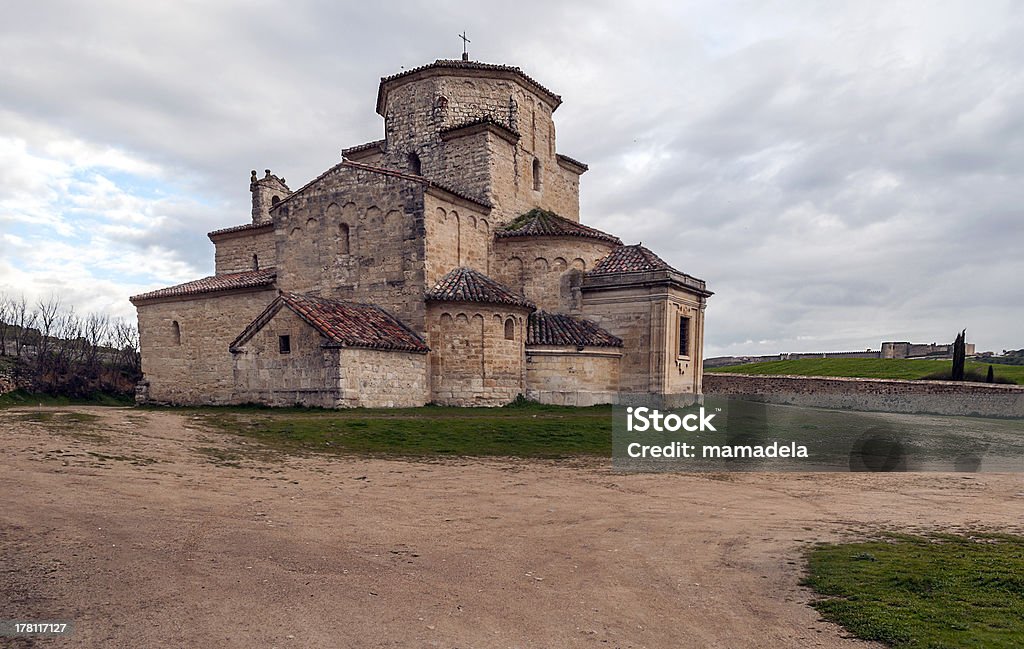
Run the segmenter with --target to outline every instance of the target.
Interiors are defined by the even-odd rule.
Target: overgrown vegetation
[[[304,409],[224,408],[203,408],[190,410],[206,424],[221,430],[254,438],[266,446],[287,451],[375,454],[398,456],[500,456],[553,458],[580,455],[610,456],[611,450],[611,406],[575,408],[519,403],[515,407],[483,408],[429,407],[409,409],[357,409],[336,411]]]
[[[897,535],[865,542],[821,545],[810,552],[806,584],[825,597],[813,604],[825,618],[843,625],[860,638],[884,642],[898,648],[917,649],[967,648],[1008,649],[1024,646],[1024,536],[982,534],[970,536],[948,535],[919,536]]]
[[[760,375],[790,375],[906,379],[911,380],[928,378],[938,373],[950,371],[950,360],[884,359],[795,359],[754,363],[709,369],[708,372],[736,373]],[[994,369],[994,378],[996,382],[1024,384],[1024,366],[996,365]],[[989,364],[967,360],[964,371],[970,376],[975,376],[984,382]]]
[[[58,407],[74,405],[127,406],[134,405],[134,397],[126,394],[97,393],[80,397],[54,396],[41,393],[34,393],[23,390],[17,390],[0,396],[0,408],[20,406],[33,406]]]
[[[0,371],[17,386],[39,394],[89,400],[98,394],[130,395],[142,374],[137,328],[131,322],[95,313],[80,316],[71,308],[65,308],[60,298],[54,296],[30,305],[25,298],[0,294],[0,357],[5,359]]]

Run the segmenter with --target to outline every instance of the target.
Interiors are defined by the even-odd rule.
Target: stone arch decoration
[[[318,225],[318,220],[314,217],[309,217],[306,222],[306,228],[311,230],[316,228]]]
[[[546,272],[551,268],[546,258],[539,257],[534,260],[533,266],[535,270]]]
[[[567,269],[568,264],[565,259],[560,257],[556,257],[552,262],[551,269],[555,271],[561,272]]]
[[[510,274],[513,279],[513,288],[519,292],[523,291],[525,283],[525,264],[523,260],[517,256],[513,256],[508,259],[508,265]]]
[[[572,260],[571,265],[573,269],[584,271],[586,270],[586,263],[584,259],[580,258],[576,258]]]
[[[386,231],[389,237],[400,240],[404,237],[404,222],[403,213],[398,210],[389,210],[384,217]]]

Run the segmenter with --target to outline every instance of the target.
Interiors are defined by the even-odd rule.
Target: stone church
[[[703,281],[675,269],[650,250],[579,222],[579,181],[588,166],[556,151],[554,114],[562,99],[517,68],[463,60],[442,60],[381,79],[375,108],[384,121],[384,138],[342,150],[342,161],[296,190],[272,172],[251,176],[252,222],[208,233],[215,247],[215,275],[131,297],[138,311],[144,379],[139,388],[140,401],[179,404],[253,403],[337,407],[407,407],[432,403],[465,406],[506,404],[520,395],[545,403],[579,405],[659,399],[663,403],[688,403],[701,393],[704,311],[709,293]]]

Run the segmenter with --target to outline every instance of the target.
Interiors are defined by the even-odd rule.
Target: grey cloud
[[[118,239],[134,250],[168,245],[200,273],[210,269],[206,230],[246,221],[248,170],[270,167],[297,187],[336,161],[342,147],[382,136],[374,99],[378,77],[461,52],[456,33],[468,29],[474,58],[518,65],[566,99],[556,115],[560,150],[592,165],[582,180],[584,220],[646,243],[683,270],[705,278],[716,293],[708,309],[708,353],[762,352],[873,346],[883,337],[943,340],[965,325],[981,348],[1019,347],[1022,307],[1024,171],[1024,18],[1012,4],[991,3],[983,13],[961,4],[868,3],[811,6],[801,2],[761,3],[546,3],[530,0],[490,7],[455,1],[385,7],[364,3],[302,2],[254,7],[227,3],[193,5],[25,3],[11,9],[0,31],[0,56],[15,63],[0,69],[0,100],[8,110],[67,130],[84,140],[116,146],[167,168],[188,196],[169,204],[160,226]],[[190,198],[214,207],[189,209]]]

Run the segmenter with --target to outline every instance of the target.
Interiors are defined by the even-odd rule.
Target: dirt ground
[[[76,630],[67,640],[0,640],[2,646],[165,647],[443,647],[447,648],[626,647],[868,647],[818,618],[808,603],[813,595],[801,586],[803,552],[810,544],[876,528],[921,529],[984,527],[1010,529],[1024,518],[1024,484],[1020,475],[902,474],[625,475],[613,473],[605,463],[493,460],[410,461],[266,455],[242,438],[204,430],[197,420],[172,412],[78,407],[0,410],[0,619],[72,619]]]

